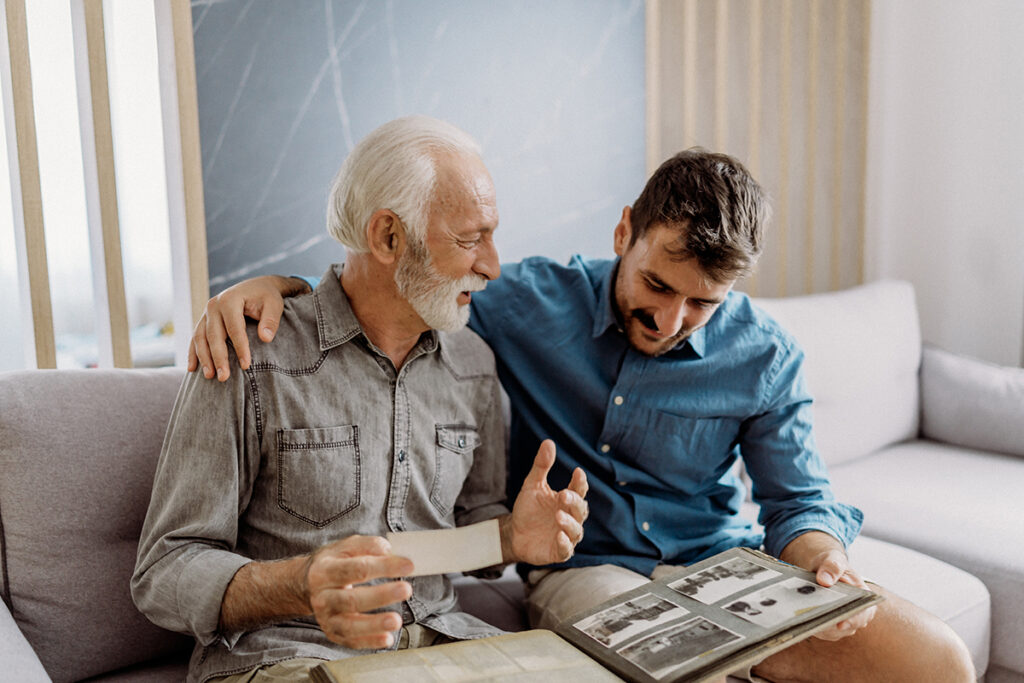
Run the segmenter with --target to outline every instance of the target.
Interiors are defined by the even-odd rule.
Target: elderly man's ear
[[[372,215],[367,226],[367,239],[369,250],[377,260],[383,264],[390,265],[396,261],[405,242],[405,226],[395,213],[387,209],[379,209]]]

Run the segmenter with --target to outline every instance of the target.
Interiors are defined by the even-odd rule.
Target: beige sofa
[[[940,615],[966,639],[979,669],[991,683],[1024,682],[1024,510],[1014,488],[1024,484],[1024,371],[989,366],[928,349],[922,354],[912,289],[904,283],[880,283],[840,293],[761,302],[797,335],[807,350],[809,380],[815,395],[819,438],[841,498],[864,508],[867,533],[850,548],[855,563],[871,577]],[[164,428],[183,373],[180,369],[156,370],[25,371],[0,375],[0,680],[25,681],[181,681],[184,676],[191,640],[151,625],[134,607],[127,588]],[[457,580],[464,608],[508,630],[523,629],[522,587],[513,572],[498,581]]]

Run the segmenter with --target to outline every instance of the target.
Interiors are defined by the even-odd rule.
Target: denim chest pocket
[[[731,453],[739,439],[741,420],[730,417],[691,417],[658,411],[653,417],[647,428],[640,452],[643,459],[652,459],[663,477],[673,486],[694,494],[707,485],[718,481],[731,465]]]
[[[282,510],[318,528],[322,528],[357,508],[360,503],[360,457],[357,425],[289,430],[278,430],[277,458],[278,472],[277,503]]]
[[[436,438],[434,478],[430,496],[431,503],[440,514],[447,515],[452,509],[472,466],[473,452],[480,443],[480,437],[475,427],[464,425],[435,425]]]

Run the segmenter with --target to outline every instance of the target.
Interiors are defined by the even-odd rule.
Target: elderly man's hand
[[[547,482],[547,475],[555,461],[556,453],[554,443],[546,439],[541,445],[532,467],[514,504],[512,513],[500,519],[503,559],[507,562],[522,561],[538,565],[565,561],[572,556],[574,548],[583,536],[583,524],[589,512],[585,498],[588,488],[586,476],[580,468],[576,469],[567,488],[557,492],[551,489]]]
[[[205,378],[211,379],[215,376],[223,383],[230,375],[227,347],[227,339],[231,340],[242,369],[249,368],[251,357],[246,329],[245,316],[258,320],[258,336],[264,342],[270,342],[276,333],[283,310],[283,297],[298,294],[308,290],[308,285],[302,280],[271,275],[258,277],[239,282],[208,301],[205,312],[195,327],[188,351],[188,372],[194,371],[201,366]]]
[[[382,649],[393,645],[392,633],[402,627],[402,619],[398,613],[372,611],[408,599],[412,593],[411,585],[405,581],[395,581],[370,585],[359,585],[376,578],[404,576],[414,571],[410,559],[391,555],[388,542],[381,537],[353,536],[322,547],[311,556],[307,565],[306,582],[310,605],[320,627],[331,641],[353,649]]]

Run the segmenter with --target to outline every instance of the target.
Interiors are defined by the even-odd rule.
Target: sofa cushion
[[[853,542],[848,550],[851,563],[862,575],[936,616],[946,623],[965,641],[979,676],[987,670],[989,658],[991,631],[991,597],[983,582],[976,577],[950,564],[902,546],[862,535]]]
[[[926,346],[923,351],[920,375],[922,411],[921,431],[924,437],[966,447],[1024,456],[1024,369],[999,366]]]
[[[1024,584],[1024,501],[1019,490],[1024,479],[1024,461],[1017,457],[969,450],[931,441],[918,440],[894,446],[830,470],[834,488],[840,499],[860,507],[865,512],[864,533],[917,550],[966,570],[983,581],[992,596],[992,664],[1024,673]]]
[[[3,600],[54,682],[77,680],[170,653],[191,649],[191,639],[157,628],[134,608],[128,584],[134,567],[139,534],[149,502],[152,481],[168,418],[183,374],[180,370],[67,370],[0,373],[0,520]]]
[[[836,292],[778,299],[754,299],[756,303],[772,316],[798,340],[806,355],[805,370],[809,388],[814,397],[813,414],[816,442],[825,460],[830,466],[874,451],[889,444],[915,437],[918,431],[918,372],[921,350],[921,339],[913,287],[907,282],[883,281]]]

